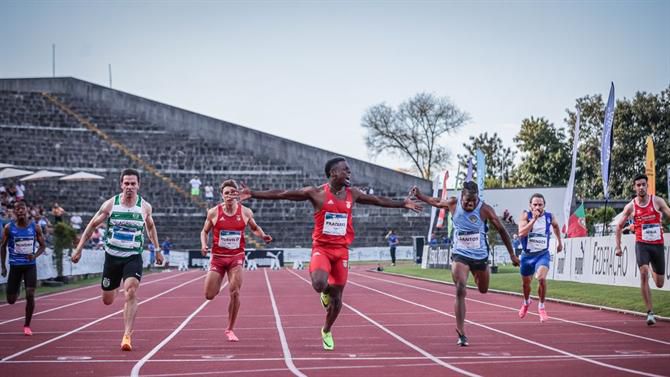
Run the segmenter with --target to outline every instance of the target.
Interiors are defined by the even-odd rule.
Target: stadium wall
[[[246,148],[256,156],[263,156],[295,166],[301,166],[308,172],[323,175],[323,166],[327,160],[338,154],[332,152],[210,117],[127,93],[70,77],[60,78],[30,78],[0,79],[0,90],[11,91],[64,93],[122,112],[133,114],[145,120],[165,127],[174,131],[185,131],[193,136],[208,139],[217,139],[230,145],[235,145],[237,149]],[[355,182],[363,182],[374,187],[389,187],[405,190],[415,184],[428,193],[432,182],[360,160],[344,156],[348,161],[352,169]]]

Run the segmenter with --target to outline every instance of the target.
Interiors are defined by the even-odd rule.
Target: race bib
[[[661,228],[660,224],[642,224],[642,241],[659,241],[661,238]]]
[[[471,233],[458,233],[456,240],[459,248],[466,249],[479,249],[481,246],[480,232],[473,232]]]
[[[134,231],[128,230],[121,228],[113,228],[109,242],[110,244],[126,248],[134,248],[139,247],[140,243],[135,240],[136,232]]]
[[[16,239],[14,245],[14,250],[16,254],[20,254],[25,255],[34,253],[34,240],[35,239],[32,238],[28,239]]]
[[[548,249],[548,242],[546,234],[540,233],[529,233],[528,238],[528,248],[531,252],[542,251]]]
[[[241,231],[237,231],[221,230],[219,234],[218,246],[222,248],[231,249],[237,249],[240,247],[241,237],[242,236]]]
[[[323,232],[321,233],[328,235],[342,236],[346,235],[346,231],[348,222],[348,218],[347,214],[326,212],[324,221]]]

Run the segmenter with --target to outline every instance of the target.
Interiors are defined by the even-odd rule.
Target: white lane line
[[[0,363],[7,361],[26,353],[66,337],[107,319],[124,312],[123,310],[119,310],[112,313],[68,332],[18,352],[0,359]],[[204,274],[165,291],[140,302],[138,305],[144,304],[171,292],[195,281],[204,278]]]
[[[537,361],[576,361],[574,358],[563,355],[507,355],[503,356],[435,356],[443,360],[450,360],[459,364],[475,362],[498,362],[502,361],[512,363],[516,362]],[[177,363],[188,362],[192,363],[223,362],[229,363],[240,362],[266,362],[283,361],[284,357],[252,358],[229,358],[225,357],[211,358],[196,357],[192,359],[179,358],[161,359],[152,359],[151,363]],[[390,356],[385,357],[295,357],[291,360],[308,361],[414,361],[427,360],[422,356],[400,356],[396,357]],[[38,364],[81,363],[116,363],[120,362],[127,363],[135,363],[137,360],[121,359],[100,359],[76,360],[11,360],[6,362],[6,364]],[[667,352],[660,354],[640,354],[628,355],[624,354],[596,355],[581,355],[589,358],[610,360],[608,359],[621,360],[622,358],[629,359],[645,359],[666,358],[670,356]]]
[[[380,329],[390,335],[394,338],[422,355],[426,358],[441,366],[470,377],[479,377],[479,375],[467,371],[445,362],[416,345],[408,341],[399,335],[395,333],[353,307],[349,304],[343,303],[343,305]],[[291,273],[311,286],[311,282],[298,274],[291,270],[287,270]]]
[[[35,301],[41,300],[50,299],[54,297],[71,293],[91,288],[99,288],[99,283],[92,283],[89,285],[72,289],[66,289],[62,291],[43,295],[35,297]],[[0,304],[0,308],[8,306],[11,306],[25,302],[25,299],[20,299],[15,302],[15,304],[7,304],[9,303]],[[184,272],[174,275],[174,277],[186,273]],[[150,281],[143,284],[146,285],[151,283],[154,281]],[[163,279],[153,280],[156,281],[165,280],[165,278]]]
[[[34,313],[32,317],[40,315],[65,308],[83,303],[102,298],[98,295],[93,297],[85,299],[75,302],[63,305],[49,309]],[[154,283],[173,278],[179,275],[175,275],[160,279],[149,281],[140,285],[143,286],[150,285]],[[18,317],[0,322],[0,325],[16,321],[24,320],[26,318],[23,316]],[[119,292],[123,292],[122,288]]]
[[[600,330],[614,333],[635,338],[666,345],[670,345],[670,342],[647,337],[595,325],[591,325],[586,323],[559,318],[552,315],[550,318],[553,320],[557,320],[562,322]],[[416,289],[438,294],[451,297],[455,297],[454,294],[438,291],[409,284],[397,282],[390,280],[379,278],[357,273],[352,273],[350,274],[397,285]],[[469,298],[466,298],[466,300],[487,305],[506,309],[517,312],[518,308],[511,307],[478,300]],[[437,280],[418,278],[416,279],[443,284],[444,283]],[[537,316],[539,314],[530,312],[528,313]]]
[[[165,338],[156,346],[133,366],[131,373],[131,377],[135,377],[139,376],[139,372],[143,365],[161,349],[181,331],[193,318],[209,304],[213,300],[205,300],[202,304],[183,321],[172,333]],[[219,294],[228,284],[228,280],[220,287]]]
[[[267,269],[263,269],[266,282],[275,318],[276,327],[279,335],[284,357],[284,361],[289,370],[296,376],[308,377],[300,371],[293,363],[291,353],[286,339],[278,309],[269,278],[267,274]]]
[[[469,320],[464,320],[469,324],[483,328],[533,345],[584,361],[593,364],[607,368],[613,369],[639,375],[654,377],[663,377],[659,375],[626,368],[604,363],[549,346],[533,341],[524,338],[495,328],[474,322]],[[349,280],[349,284],[364,288],[385,296],[435,312],[455,319],[455,316],[449,313],[421,304],[369,287]]]

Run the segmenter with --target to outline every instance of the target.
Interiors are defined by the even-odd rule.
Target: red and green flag
[[[568,223],[568,230],[567,234],[568,238],[581,237],[586,237],[588,234],[586,226],[585,212],[583,202],[575,211],[570,217]]]

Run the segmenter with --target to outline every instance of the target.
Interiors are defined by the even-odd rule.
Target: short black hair
[[[132,175],[137,177],[138,183],[140,182],[140,172],[135,169],[129,168],[122,170],[120,177],[120,182],[123,182],[123,177],[126,176]]]
[[[463,184],[462,193],[467,193],[473,195],[478,195],[478,185],[473,181],[468,181]]]
[[[346,161],[346,159],[342,157],[336,157],[327,161],[325,167],[325,173],[327,178],[331,177],[330,176],[330,172],[334,166],[340,162],[345,161]]]
[[[648,178],[646,174],[642,173],[638,173],[634,178],[633,181],[634,184],[637,180],[643,179],[648,182]]]
[[[535,198],[540,198],[542,199],[544,204],[546,204],[546,201],[543,195],[539,193],[535,193],[530,197],[529,202],[530,203],[532,203],[532,200]]]
[[[27,208],[27,203],[25,201],[21,200],[17,200],[16,202],[15,200],[13,207],[15,208],[19,206],[22,206]]]

